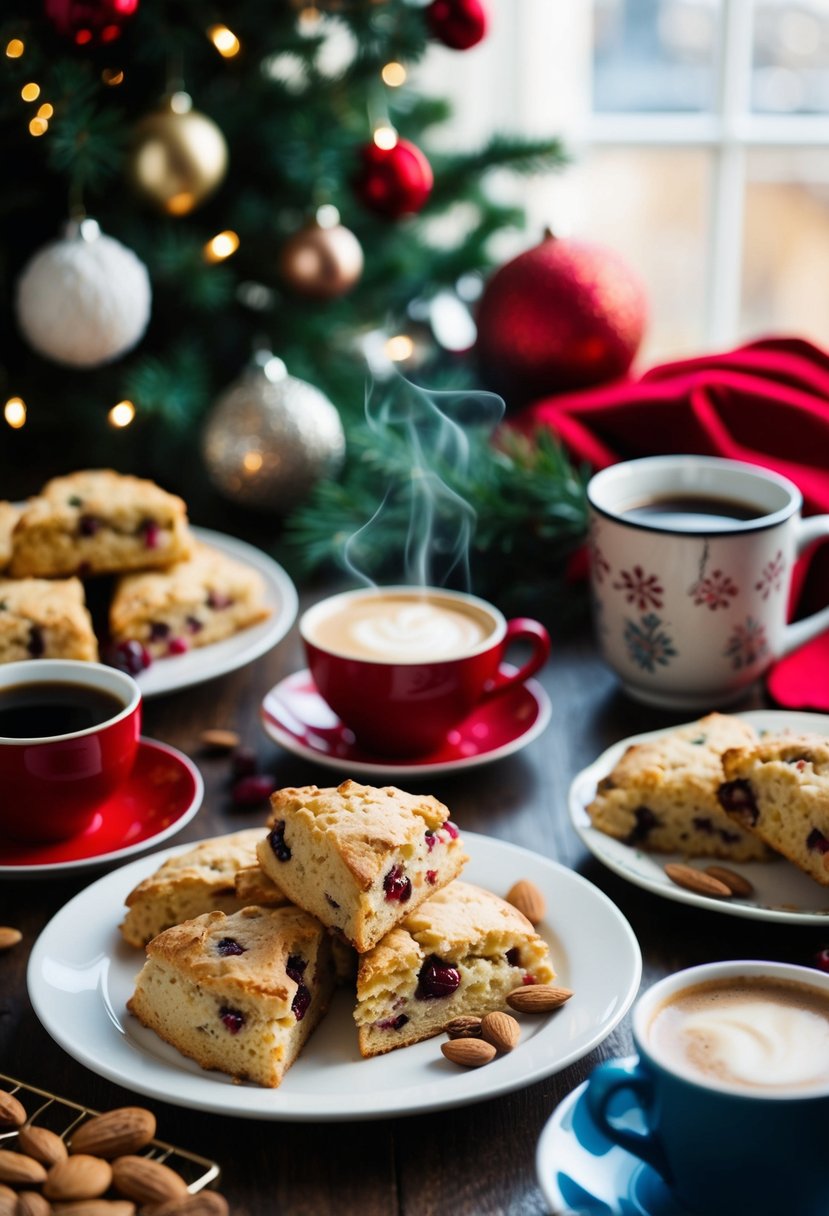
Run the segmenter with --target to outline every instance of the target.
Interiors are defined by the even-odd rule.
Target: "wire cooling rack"
[[[0,1073],[0,1086],[24,1105],[29,1124],[44,1127],[65,1139],[86,1119],[99,1113],[97,1110],[78,1104],[60,1096]],[[154,1138],[139,1154],[158,1161],[176,1171],[186,1181],[189,1193],[196,1193],[220,1178],[220,1168],[218,1163]],[[0,1147],[12,1147],[17,1135],[17,1128],[0,1129]]]

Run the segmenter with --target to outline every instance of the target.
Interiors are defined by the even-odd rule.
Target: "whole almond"
[[[58,1162],[49,1169],[43,1189],[48,1198],[58,1200],[80,1200],[97,1198],[105,1193],[112,1181],[112,1170],[108,1162],[100,1158],[85,1154],[77,1154]]]
[[[483,1018],[481,1025],[481,1037],[493,1046],[500,1055],[512,1050],[519,1043],[521,1031],[518,1022],[509,1014],[499,1011],[487,1013]]]
[[[733,895],[740,897],[750,897],[754,892],[754,886],[746,877],[726,867],[718,865],[707,865],[705,869],[705,873],[723,883],[729,888]]]
[[[446,1028],[446,1032],[450,1039],[467,1038],[481,1038],[482,1018],[468,1015],[462,1015],[452,1019]]]
[[[21,931],[15,928],[4,926],[0,926],[0,951],[8,949],[18,944],[22,939],[22,935]]]
[[[48,1167],[66,1159],[68,1154],[66,1146],[61,1137],[49,1129],[36,1125],[26,1124],[19,1130],[17,1142],[19,1149]]]
[[[15,1216],[15,1212],[17,1201],[17,1193],[9,1187],[0,1182],[0,1216]]]
[[[50,1216],[52,1210],[49,1201],[38,1191],[21,1191],[17,1197],[17,1205],[15,1211],[15,1216]]]
[[[518,1012],[529,1013],[543,1013],[552,1011],[561,1007],[573,994],[571,990],[549,984],[525,985],[513,990],[507,995],[506,1000],[510,1007]]]
[[[0,1127],[20,1127],[26,1122],[27,1116],[25,1109],[19,1100],[13,1095],[4,1090],[0,1090]]]
[[[152,1208],[152,1216],[228,1216],[229,1208],[227,1201],[219,1192],[204,1190],[194,1194],[189,1194],[180,1198],[174,1199]]]
[[[445,1042],[441,1046],[442,1054],[452,1062],[467,1067],[479,1067],[488,1063],[496,1057],[496,1050],[493,1045],[478,1038],[459,1038]]]
[[[733,895],[731,890],[725,883],[703,871],[687,865],[673,863],[669,863],[664,866],[664,872],[671,881],[681,887],[690,891],[716,898],[729,898]]]
[[[109,1159],[127,1154],[136,1153],[153,1139],[156,1129],[156,1119],[151,1111],[140,1107],[120,1107],[90,1118],[73,1133],[69,1146],[70,1153],[86,1153]]]
[[[201,745],[207,749],[217,751],[231,751],[240,745],[240,737],[235,731],[219,728],[210,728],[202,731],[200,737]]]
[[[515,907],[535,926],[543,919],[546,909],[545,899],[538,887],[528,879],[520,879],[511,887],[506,896],[506,901]]]
[[[47,1175],[43,1165],[28,1155],[10,1150],[0,1148],[0,1182],[10,1183],[16,1185],[29,1185],[43,1183]]]
[[[181,1196],[187,1193],[187,1186],[182,1177],[169,1167],[153,1159],[132,1155],[118,1157],[112,1164],[113,1186],[120,1194],[141,1204],[158,1204],[166,1200]]]
[[[55,1204],[52,1208],[53,1216],[110,1216],[135,1216],[136,1206],[132,1201],[124,1199],[112,1200],[97,1198]]]

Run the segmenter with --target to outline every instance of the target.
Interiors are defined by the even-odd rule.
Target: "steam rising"
[[[476,440],[486,440],[503,416],[505,402],[496,394],[483,391],[428,391],[399,376],[382,384],[382,395],[369,389],[364,407],[368,426],[385,448],[394,451],[394,475],[379,506],[370,519],[347,540],[342,553],[348,573],[367,586],[374,582],[363,569],[362,555],[381,545],[386,519],[408,511],[408,528],[403,552],[383,564],[392,574],[390,581],[421,587],[451,585],[470,590],[469,550],[477,518],[473,506],[448,482],[463,486]]]

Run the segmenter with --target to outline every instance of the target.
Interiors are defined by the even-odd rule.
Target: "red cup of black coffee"
[[[141,691],[128,674],[100,664],[68,660],[38,659],[0,665],[0,836],[19,841],[42,842],[68,839],[86,830],[96,813],[129,778],[135,759],[141,730]]]

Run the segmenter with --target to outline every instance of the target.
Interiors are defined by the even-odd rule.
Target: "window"
[[[458,143],[478,141],[495,128],[562,134],[574,157],[571,168],[522,189],[533,226],[608,244],[626,256],[647,280],[653,312],[642,361],[727,346],[771,331],[795,333],[829,346],[829,0],[492,0],[492,35],[447,73],[445,51],[435,51],[425,72],[434,72],[429,88],[453,87]],[[529,243],[526,233],[512,251]]]

